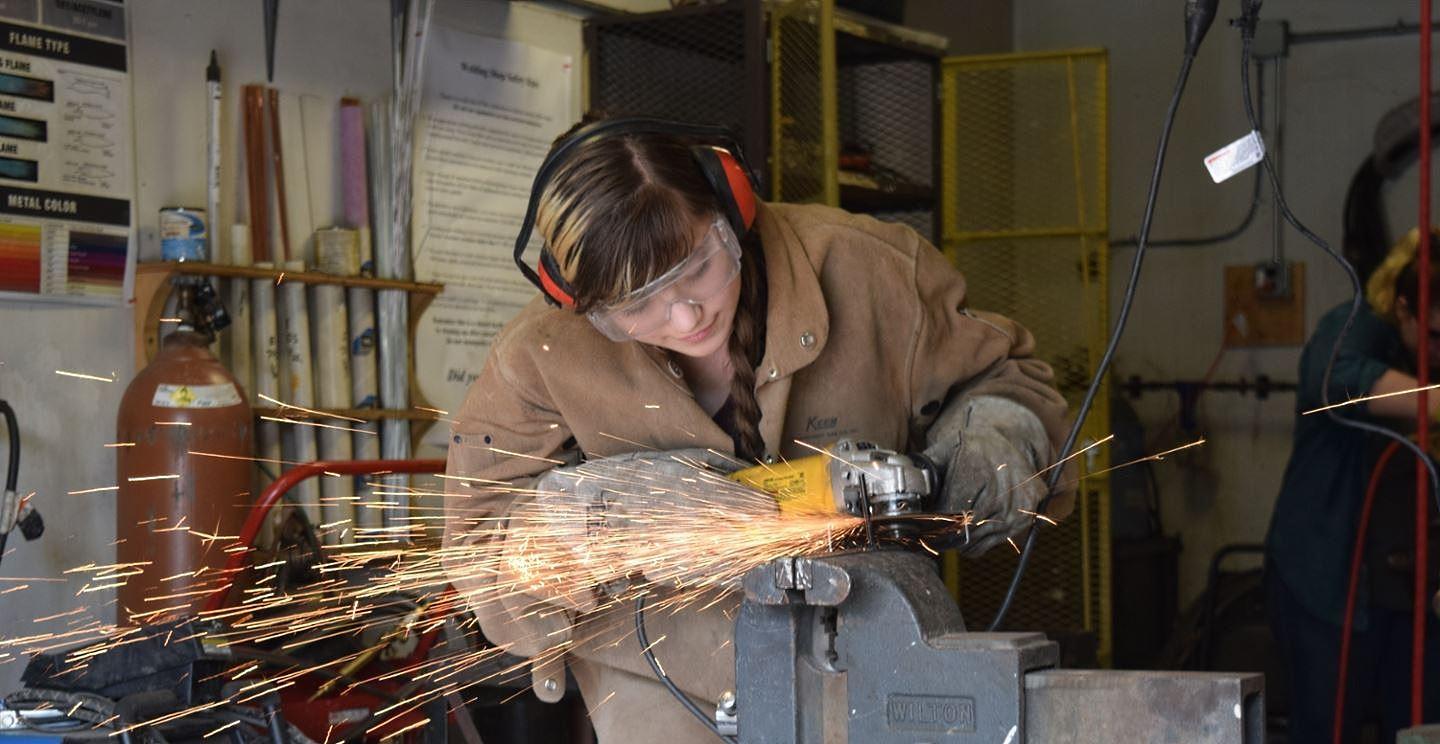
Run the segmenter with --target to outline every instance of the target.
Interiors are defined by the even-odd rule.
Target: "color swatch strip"
[[[35,294],[41,292],[42,254],[42,231],[39,225],[0,224],[0,291],[20,292]],[[121,273],[123,278],[123,253]]]
[[[123,291],[128,238],[124,235],[81,232],[71,230],[67,263],[68,271],[68,284],[66,293],[72,295],[119,297]]]

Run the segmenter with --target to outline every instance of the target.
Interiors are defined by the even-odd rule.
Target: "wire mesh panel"
[[[929,187],[933,185],[935,153],[934,132],[934,66],[925,59],[867,64],[846,64],[839,67],[838,125],[841,145],[868,153],[872,157],[877,177],[884,184],[900,184]]]
[[[1077,406],[1102,354],[1108,325],[1107,290],[1106,55],[1102,50],[946,59],[942,73],[942,247],[968,278],[970,306],[1000,312],[1023,323],[1036,336],[1038,355],[1055,367],[1058,385],[1073,407]],[[1102,660],[1110,651],[1109,493],[1104,477],[1081,480],[1075,513],[1057,527],[1043,526],[1030,566],[1006,623],[1009,628],[1094,631]],[[1017,556],[1004,548],[959,566],[960,605],[973,624],[993,617],[1009,585]],[[1108,435],[1108,394],[1103,385],[1084,425],[1077,449]],[[1081,475],[1102,471],[1110,464],[1102,446],[1080,457]]]
[[[839,203],[837,174],[838,142],[836,123],[836,81],[832,0],[785,0],[770,7],[772,123],[772,193],[777,202],[815,202],[835,205]]]
[[[722,124],[737,132],[744,132],[745,64],[744,31],[745,11],[740,3],[731,3],[721,7],[624,18],[624,22],[594,23],[589,50],[591,67],[590,108],[612,114],[650,116],[697,123]]]
[[[937,240],[935,188],[938,147],[936,141],[936,59],[910,54],[908,59],[846,62],[845,36],[840,36],[838,79],[838,133],[841,150],[840,169],[840,206],[849,209],[868,212],[880,219],[908,224],[929,240]]]

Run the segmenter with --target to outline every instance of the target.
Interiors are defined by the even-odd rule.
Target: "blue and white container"
[[[208,245],[206,211],[200,208],[188,207],[162,207],[159,212],[159,227],[162,261],[197,261],[202,262],[208,260]]]

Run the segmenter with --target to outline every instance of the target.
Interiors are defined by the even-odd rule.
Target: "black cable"
[[[660,665],[651,647],[645,627],[644,612],[646,598],[642,595],[636,598],[634,615],[637,639],[642,649],[642,653],[654,674],[674,697],[678,701],[709,730],[722,740],[731,744],[736,744],[736,738],[721,734],[710,716],[705,715],[688,696],[679,690]]]
[[[1187,238],[1176,238],[1150,241],[1146,244],[1151,248],[1186,248],[1207,246],[1227,242],[1236,238],[1246,232],[1257,216],[1261,198],[1262,172],[1257,168],[1253,175],[1251,195],[1248,211],[1237,225],[1226,231],[1207,236]],[[1260,59],[1257,63],[1263,73],[1258,76],[1257,95],[1258,118],[1263,121],[1265,110],[1265,94],[1263,68],[1265,61]],[[1110,247],[1132,247],[1138,244],[1138,239],[1133,235],[1127,239],[1110,242]]]
[[[1293,214],[1284,198],[1280,183],[1267,151],[1262,158],[1263,167],[1270,180],[1275,199],[1286,222],[1326,253],[1344,270],[1352,288],[1351,306],[1345,322],[1333,346],[1322,376],[1322,405],[1330,405],[1330,382],[1333,369],[1346,336],[1350,331],[1362,305],[1363,291],[1358,275],[1350,262],[1304,224]],[[1341,416],[1334,407],[1325,412],[1330,419],[1344,426],[1383,436],[1397,442],[1417,456],[1427,469],[1431,485],[1431,492],[1440,510],[1440,476],[1434,463],[1422,447],[1397,431],[1390,428]],[[1250,98],[1249,66],[1252,46],[1261,0],[1245,0],[1239,25],[1242,39],[1241,81],[1245,112],[1252,128],[1258,127]],[[1420,249],[1429,250],[1428,240]]]
[[[1169,139],[1179,105],[1199,44],[1194,33],[1195,26],[1187,19],[1187,36],[1186,49],[1174,89],[1165,116],[1153,166],[1139,238],[1119,312],[1105,349],[1071,427],[1056,459],[1057,464],[1069,457],[1098,390],[1113,360],[1114,353],[1123,334],[1133,302],[1146,251]],[[1012,605],[1037,540],[1039,519],[1032,518],[1018,563],[1003,601],[987,630],[992,633],[999,628]],[[1055,467],[1047,478],[1047,493],[1035,510],[1042,515],[1065,468]],[[1187,17],[1195,4],[1187,1]],[[1212,18],[1215,3],[1208,3]]]
[[[4,416],[7,433],[9,454],[4,489],[0,493],[0,501],[3,501],[4,494],[16,491],[18,484],[18,476],[20,452],[20,441],[18,425],[15,412],[8,402],[0,399],[0,415]],[[9,532],[0,533],[0,559],[2,561],[8,540]]]
[[[17,490],[20,455],[20,439],[18,425],[15,412],[8,402],[0,399],[0,415],[4,416],[8,438],[9,457],[7,465],[5,485],[5,491],[13,491]]]

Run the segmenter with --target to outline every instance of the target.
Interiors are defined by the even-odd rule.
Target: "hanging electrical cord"
[[[1163,122],[1145,205],[1138,241],[1120,308],[1106,347],[1080,405],[1073,423],[1056,458],[1056,462],[1063,462],[1071,453],[1100,386],[1104,380],[1128,320],[1146,252],[1170,135],[1191,68],[1202,40],[1210,28],[1217,10],[1218,0],[1187,0],[1185,7],[1186,38],[1182,63]],[[993,633],[1000,627],[1013,602],[1036,543],[1040,519],[1032,518],[1018,562],[1005,596],[987,630]],[[1064,469],[1057,467],[1052,469],[1047,481],[1047,495],[1035,510],[1039,514],[1043,514]]]
[[[1147,248],[1183,248],[1200,247],[1223,243],[1237,238],[1248,230],[1256,218],[1261,201],[1261,186],[1264,175],[1257,169],[1253,175],[1251,194],[1248,210],[1237,225],[1228,230],[1208,236],[1147,241]],[[1257,109],[1260,119],[1264,121],[1266,94],[1264,83],[1264,73],[1265,60],[1256,62],[1260,69],[1257,88]],[[1111,242],[1110,247],[1115,248],[1135,247],[1138,243],[1138,238],[1133,235],[1128,238]]]
[[[636,598],[634,615],[637,640],[641,647],[643,655],[654,674],[677,700],[708,729],[723,741],[733,744],[737,741],[735,737],[728,736],[720,733],[714,721],[702,712],[696,704],[676,686],[663,669],[654,653],[645,628],[644,611],[646,603],[646,597],[642,595]]]

